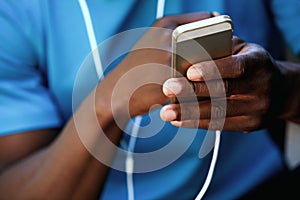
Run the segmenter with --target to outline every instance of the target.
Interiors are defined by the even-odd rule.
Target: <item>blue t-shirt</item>
[[[6,135],[31,130],[58,127],[62,127],[72,115],[72,95],[77,76],[85,59],[90,53],[89,39],[80,6],[78,1],[67,1],[51,0],[47,1],[29,0],[7,1],[0,1],[0,135]],[[156,151],[170,144],[172,148],[162,153],[158,159],[164,160],[173,155],[178,155],[178,149],[186,150],[174,162],[159,170],[134,174],[135,199],[193,199],[202,187],[210,163],[211,153],[203,158],[198,155],[208,131],[200,129],[180,129],[160,120],[157,110],[143,117],[139,135],[144,137],[137,139],[135,151],[145,153]],[[201,11],[217,11],[230,15],[234,23],[234,34],[250,42],[255,42],[265,47],[276,58],[283,58],[283,37],[294,52],[300,54],[300,32],[295,27],[300,24],[300,6],[298,1],[294,0],[288,3],[282,0],[265,1],[257,0],[224,1],[166,0],[165,15]],[[246,134],[231,132],[223,132],[221,142],[220,151],[214,177],[205,197],[209,199],[236,199],[283,168],[282,159],[279,151],[265,130],[261,130]],[[87,4],[89,9],[97,42],[101,43],[111,36],[126,30],[142,27],[149,27],[155,20],[156,0],[146,0],[142,1],[126,0],[113,1],[101,0],[96,1],[88,0]],[[112,169],[108,177],[101,199],[127,199],[126,176],[124,172]],[[104,56],[103,62],[111,56],[111,51],[126,43],[126,38],[120,42],[118,46],[105,46],[101,51]],[[96,79],[95,70],[87,71],[86,80]],[[128,137],[125,133],[120,146],[126,149]],[[127,127],[128,133],[132,128],[132,121]],[[152,131],[159,126],[157,133]],[[145,161],[145,166],[152,164]],[[104,73],[109,73],[110,68]]]

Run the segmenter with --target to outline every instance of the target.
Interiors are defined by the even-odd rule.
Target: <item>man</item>
[[[111,162],[114,155],[112,149],[97,134],[102,131],[113,142],[126,149],[128,138],[124,133],[129,120],[123,108],[129,107],[131,116],[143,115],[155,104],[166,104],[169,98],[162,93],[161,86],[153,85],[143,87],[135,93],[137,98],[133,98],[124,90],[119,93],[113,94],[114,87],[125,74],[136,67],[150,63],[169,64],[170,53],[147,49],[130,52],[121,62],[105,71],[106,76],[87,98],[78,104],[74,113],[72,109],[72,93],[81,64],[91,50],[89,41],[90,27],[86,20],[86,9],[79,2],[43,1],[25,1],[1,1],[1,42],[1,62],[1,121],[1,169],[0,191],[2,198],[45,198],[56,199],[81,198],[126,199],[128,191],[125,173],[114,169],[108,170],[106,165],[93,157],[87,144],[106,156],[107,163]],[[220,153],[215,175],[206,197],[230,199],[240,197],[257,185],[283,169],[280,152],[265,129],[246,134],[223,132]],[[201,188],[207,173],[210,156],[199,160],[198,153],[207,130],[199,129],[192,142],[179,158],[166,167],[146,173],[134,174],[135,195],[137,199],[193,199]],[[272,4],[280,2],[243,1],[239,3],[225,0],[223,5],[209,1],[178,1],[174,2],[166,1],[165,15],[183,13],[204,10],[230,14],[235,25],[235,34],[247,41],[258,43],[264,47],[277,59],[283,51],[276,52],[281,48],[274,22],[270,23],[271,15],[269,8],[284,8],[284,6]],[[88,7],[97,43],[124,30],[148,26],[167,28],[210,17],[210,12],[167,17],[155,22],[155,1],[87,1]],[[134,150],[138,152],[152,152],[168,144],[179,130],[170,124],[159,121],[164,125],[159,132],[155,132],[153,137],[138,140]],[[241,48],[248,55],[250,47],[263,56],[261,61],[272,61],[260,47],[249,45],[234,39],[237,59],[241,57]],[[164,49],[170,48],[170,31],[164,30],[159,40],[154,40],[152,45]],[[186,145],[185,140],[194,133],[195,129],[182,129],[186,135],[179,138],[178,148]],[[150,31],[140,40],[138,45],[153,38]],[[254,122],[246,131],[256,130],[259,126]],[[142,135],[152,131],[150,126],[139,133]],[[141,122],[145,127],[149,119],[146,115]],[[168,77],[155,75],[159,77],[162,84]],[[116,101],[112,109],[111,99],[114,94]],[[154,119],[159,119],[159,112],[153,112]],[[161,155],[164,160],[171,155],[166,153]],[[225,130],[236,130],[235,127],[225,127]],[[271,32],[275,39],[268,41]],[[85,80],[93,79],[93,75],[88,75]],[[122,119],[117,127],[115,119]],[[267,75],[271,72],[265,69],[263,75]],[[248,76],[255,77],[255,71]],[[249,11],[239,10],[246,7]],[[298,6],[289,6],[296,10]],[[245,130],[243,125],[238,130]],[[130,88],[126,81],[124,86]],[[279,11],[275,16],[281,16]],[[277,48],[271,48],[274,43]],[[240,72],[237,77],[244,75]],[[96,113],[97,120],[93,119]],[[104,54],[110,55],[110,51]]]

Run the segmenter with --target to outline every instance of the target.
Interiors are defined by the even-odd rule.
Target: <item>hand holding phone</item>
[[[203,20],[190,23],[179,26],[173,31],[172,38],[172,69],[172,77],[179,77],[186,76],[186,72],[189,67],[194,64],[200,62],[207,60],[217,59],[228,56],[232,55],[232,37],[233,27],[232,22],[229,16],[225,15],[221,15]],[[172,104],[177,102],[176,98],[172,98],[171,100]],[[189,98],[188,97],[183,99],[188,102]]]

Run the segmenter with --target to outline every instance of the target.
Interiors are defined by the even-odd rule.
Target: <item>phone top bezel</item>
[[[178,27],[173,30],[172,37],[174,42],[181,42],[177,40],[184,34],[188,34],[191,32],[201,30],[204,30],[213,26],[218,25],[225,23],[228,23],[225,25],[229,25],[228,27],[219,31],[224,31],[231,30],[233,31],[233,24],[231,18],[227,15],[221,15],[219,16],[218,16],[190,23],[178,26]],[[212,33],[208,31],[205,34],[204,31],[202,32],[204,33],[200,36],[204,36],[210,34]],[[190,39],[188,38],[192,39],[192,33],[191,36],[187,36],[185,40]],[[217,32],[219,32],[218,31],[214,31]]]

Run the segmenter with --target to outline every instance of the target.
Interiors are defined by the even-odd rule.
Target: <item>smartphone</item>
[[[233,24],[231,18],[227,15],[222,15],[214,17],[194,22],[178,26],[178,27],[173,30],[172,37],[172,77],[185,77],[187,69],[193,64],[203,61],[222,58],[228,56],[232,55],[232,46]],[[173,103],[177,102],[176,98],[172,98],[171,101]]]

